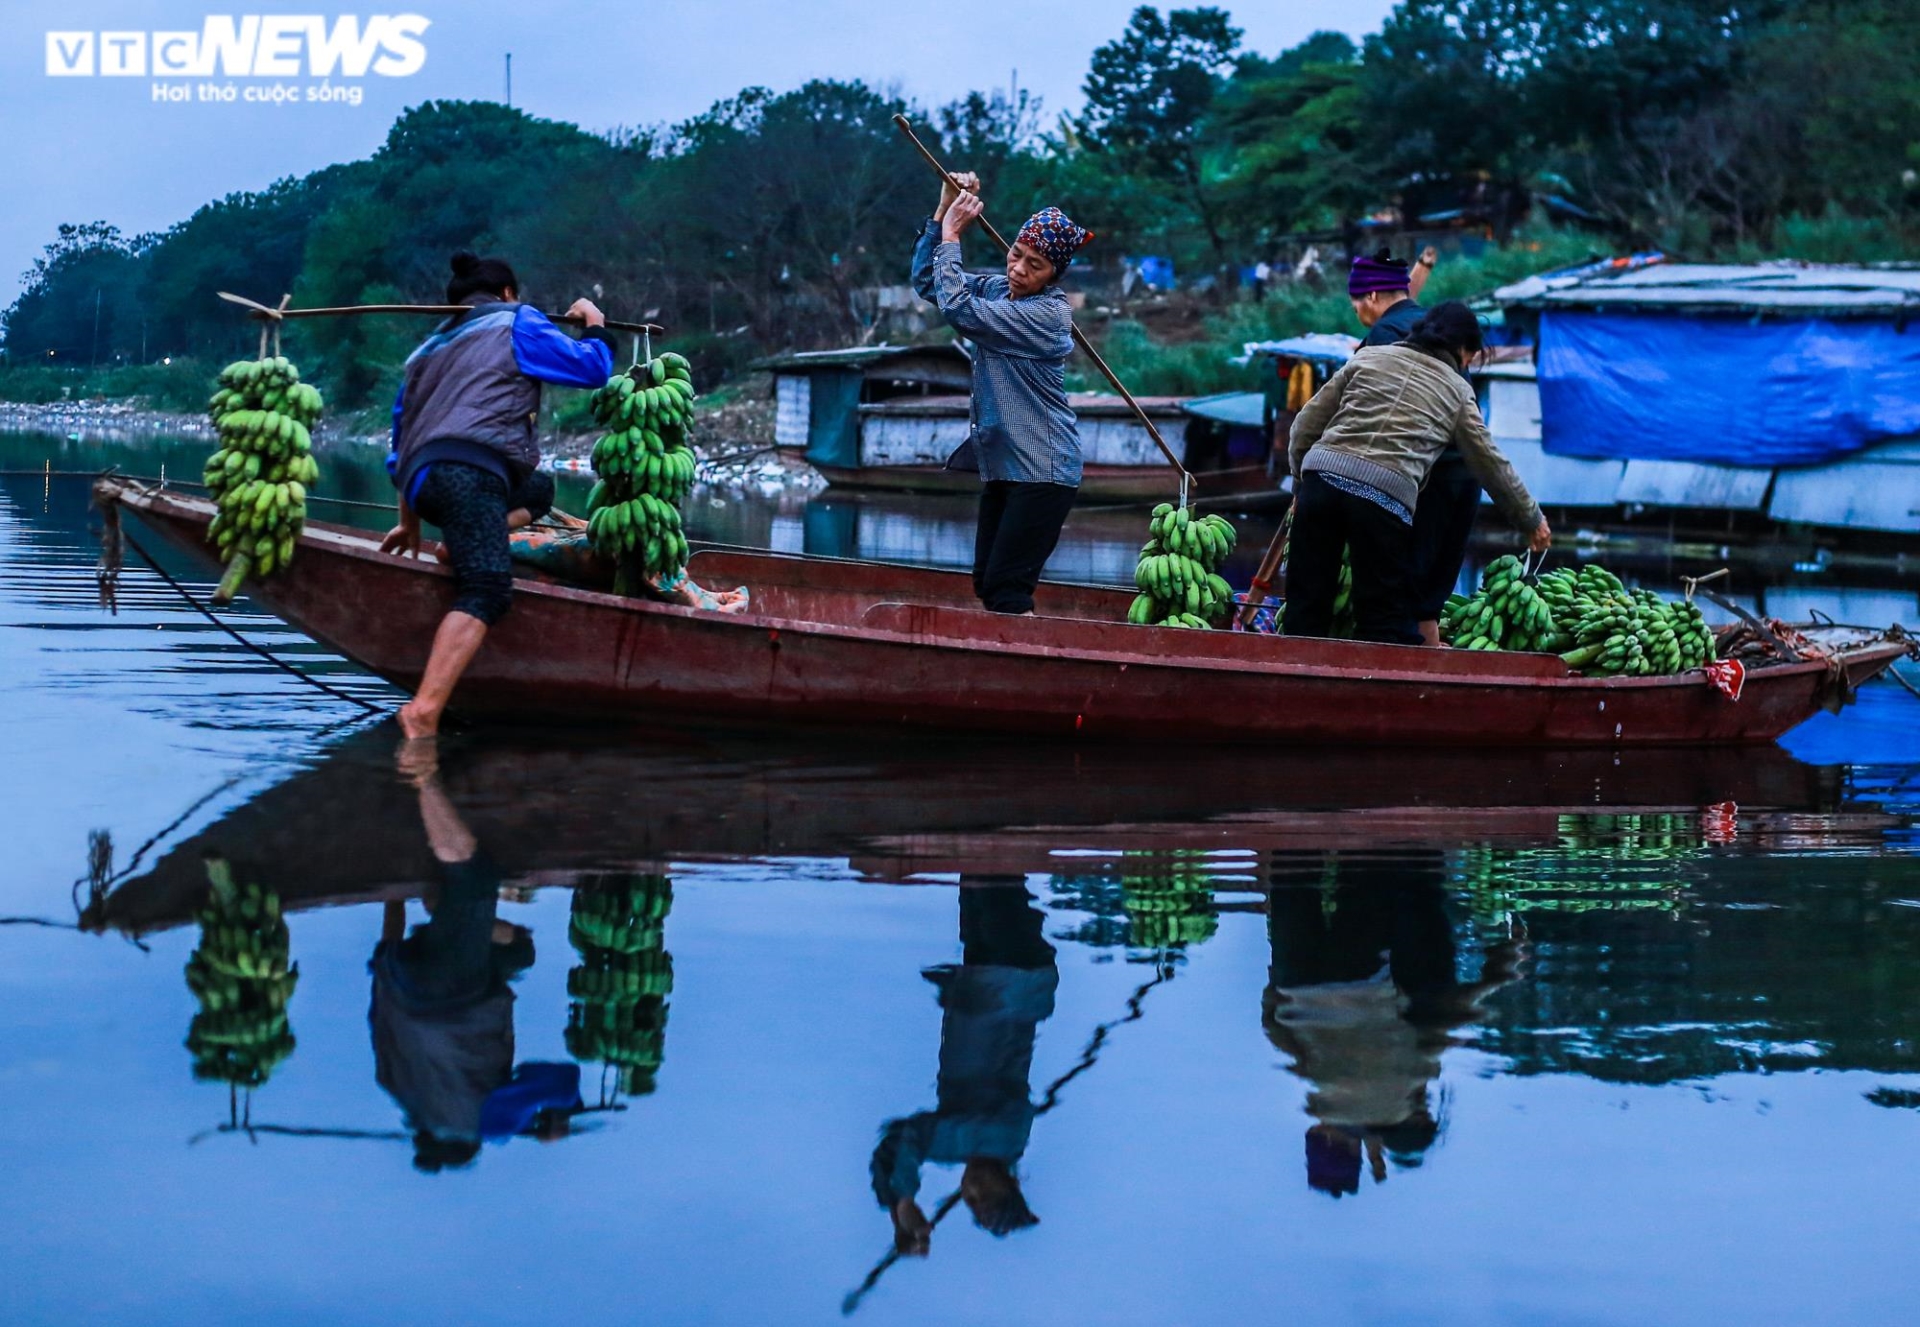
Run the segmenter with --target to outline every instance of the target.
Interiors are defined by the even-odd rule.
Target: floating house
[[[764,359],[752,366],[772,373],[776,398],[775,445],[783,450],[805,453],[813,463],[846,464],[857,455],[858,407],[890,400],[967,392],[971,381],[971,360],[956,343],[906,347],[886,345],[787,354]]]
[[[1528,279],[1495,292],[1511,332],[1536,347],[1533,364],[1495,364],[1476,375],[1490,429],[1544,504],[1561,507],[1708,510],[1767,520],[1902,534],[1920,534],[1920,267],[1678,264],[1645,255]]]
[[[911,492],[976,491],[979,482],[975,473],[945,470],[946,459],[966,440],[970,426],[970,361],[960,348],[952,344],[920,347],[881,346],[783,355],[756,364],[773,375],[776,398],[775,445],[801,454],[830,484],[842,487]],[[1134,412],[1117,396],[1075,393],[1069,400],[1079,419],[1084,471],[1082,494],[1086,500],[1123,501],[1168,497],[1177,489],[1171,468]],[[1208,401],[1192,412],[1180,397],[1145,397],[1138,400],[1169,447],[1198,478],[1204,499],[1270,489],[1264,450],[1245,437],[1243,410]]]

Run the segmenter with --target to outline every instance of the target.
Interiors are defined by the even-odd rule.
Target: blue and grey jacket
[[[970,437],[983,481],[1042,482],[1078,488],[1082,479],[1082,451],[1076,423],[1064,386],[1065,361],[1072,351],[1072,313],[1065,293],[1057,284],[1025,299],[1012,299],[1005,275],[972,275],[962,269],[960,244],[940,242],[940,227],[929,218],[923,223],[913,253],[912,282],[918,296],[935,303],[948,324],[973,343]]]
[[[416,349],[406,362],[403,385],[393,404],[389,474],[411,502],[429,466],[437,461],[460,461],[499,475],[512,488],[533,471],[540,458],[535,426],[542,383],[597,389],[611,376],[614,356],[611,336],[604,329],[590,328],[576,341],[533,307],[482,294],[470,297],[471,311],[453,316]]]

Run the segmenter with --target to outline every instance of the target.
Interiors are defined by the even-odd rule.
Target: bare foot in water
[[[407,740],[431,739],[437,737],[441,712],[424,707],[417,699],[403,706],[395,716]]]

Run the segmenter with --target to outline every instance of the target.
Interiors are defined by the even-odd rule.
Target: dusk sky
[[[371,153],[402,109],[432,98],[497,98],[502,95],[503,53],[512,51],[514,104],[594,130],[682,119],[751,84],[785,90],[814,77],[859,78],[935,105],[975,88],[1005,87],[1017,68],[1020,85],[1042,95],[1049,113],[1075,108],[1091,50],[1123,30],[1132,0],[1075,0],[1050,6],[1001,0],[935,4],[924,0],[723,0],[674,5],[472,0],[361,7],[221,7],[218,0],[14,0],[0,9],[0,161],[6,186],[0,202],[0,306],[15,298],[18,278],[63,221],[105,219],[131,233],[167,227],[212,198]],[[427,18],[425,66],[412,76],[334,80],[364,90],[361,105],[155,104],[154,83],[197,84],[203,78],[48,77],[48,32],[199,31],[206,17],[251,14],[416,15]],[[1361,35],[1378,27],[1390,0],[1291,0],[1230,7],[1249,48],[1269,55],[1324,27]],[[282,81],[303,88],[320,82],[304,75]]]

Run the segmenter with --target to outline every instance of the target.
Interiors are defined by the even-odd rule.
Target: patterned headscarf
[[[1057,207],[1049,206],[1036,213],[1025,222],[1017,237],[1018,242],[1038,252],[1053,265],[1056,279],[1063,275],[1077,251],[1096,237],[1094,232],[1079,226]]]

